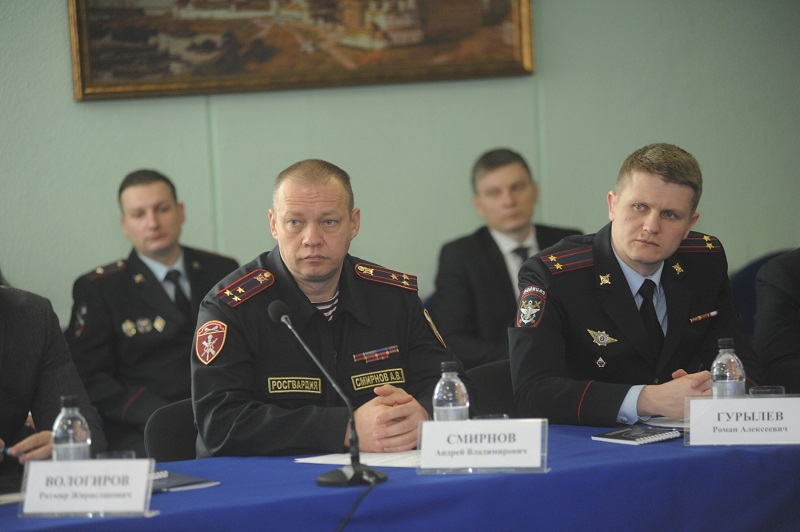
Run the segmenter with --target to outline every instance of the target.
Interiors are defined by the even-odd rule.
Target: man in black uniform
[[[472,169],[473,206],[487,224],[473,233],[446,244],[441,248],[435,290],[430,309],[450,348],[467,369],[497,360],[508,358],[508,327],[514,322],[517,294],[517,272],[526,258],[570,235],[581,234],[579,230],[532,223],[534,208],[539,196],[538,186],[526,161],[521,155],[509,149],[502,148],[488,151],[479,157]]]
[[[162,406],[190,396],[190,371],[186,353],[191,345],[200,301],[214,284],[239,266],[233,259],[179,245],[179,237],[185,217],[183,204],[178,202],[174,186],[168,178],[153,170],[138,170],[125,177],[118,191],[122,228],[134,247],[128,258],[99,268],[77,279],[73,288],[73,307],[71,324],[65,333],[77,367],[92,402],[102,416],[110,450],[134,449],[139,457],[144,456],[143,428],[152,412]]]
[[[717,238],[690,231],[700,215],[696,210],[702,191],[702,177],[696,159],[682,149],[668,144],[653,144],[632,153],[621,166],[615,190],[607,194],[610,223],[594,235],[571,237],[527,260],[519,274],[520,295],[516,323],[509,331],[512,378],[517,408],[522,416],[547,417],[553,423],[611,426],[617,423],[634,424],[641,416],[662,415],[674,418],[684,418],[684,397],[691,395],[709,395],[711,384],[708,370],[717,353],[717,340],[722,337],[734,338],[737,353],[745,365],[748,380],[758,382],[762,375],[733,303],[723,248]],[[648,285],[655,290],[649,294],[639,288]]]
[[[286,169],[276,179],[269,218],[271,231],[279,245],[225,278],[201,304],[192,362],[192,395],[199,435],[197,456],[291,454],[342,451],[349,443],[348,411],[343,402],[291,332],[281,323],[274,323],[267,314],[270,303],[279,300],[289,306],[291,322],[354,404],[356,429],[362,451],[381,452],[404,451],[416,447],[419,422],[431,418],[432,393],[440,374],[441,361],[452,360],[417,295],[416,278],[348,255],[348,247],[360,228],[360,210],[355,208],[349,176],[342,169],[322,160],[304,160]]]

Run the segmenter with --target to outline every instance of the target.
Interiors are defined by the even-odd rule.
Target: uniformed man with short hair
[[[278,245],[227,277],[202,301],[192,358],[192,395],[198,431],[198,456],[292,454],[342,451],[350,443],[347,407],[288,328],[267,316],[270,303],[280,300],[288,306],[292,324],[352,402],[361,451],[382,452],[405,451],[417,446],[419,422],[431,418],[433,390],[439,378],[441,362],[455,359],[450,356],[417,295],[416,278],[349,255],[348,248],[360,229],[360,210],[355,208],[349,175],[335,165],[321,160],[304,160],[289,167],[277,176],[269,217],[271,232]]]
[[[736,350],[744,364],[749,382],[761,381],[761,371],[733,303],[724,250],[717,238],[691,231],[700,214],[696,210],[702,191],[702,175],[694,156],[670,144],[652,144],[632,153],[621,166],[615,190],[607,194],[610,223],[593,235],[569,237],[526,261],[519,274],[520,293],[515,327],[509,330],[512,379],[518,414],[528,417],[547,417],[551,422],[600,426],[635,423],[642,417],[655,415],[684,418],[684,397],[710,394],[710,366],[717,353],[718,338],[734,337]]]
[[[122,230],[134,245],[129,257],[98,268],[78,278],[74,284],[71,323],[65,334],[76,365],[92,402],[101,414],[110,450],[134,450],[140,458],[145,456],[143,430],[150,415],[159,407],[190,396],[190,370],[186,354],[191,345],[200,301],[214,284],[239,266],[233,259],[179,245],[179,238],[185,218],[184,205],[178,201],[173,183],[165,176],[153,170],[138,170],[126,176],[118,189]]]

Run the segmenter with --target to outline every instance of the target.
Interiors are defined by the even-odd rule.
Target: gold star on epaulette
[[[605,274],[603,275],[599,275],[599,281],[601,286],[604,285],[611,285],[610,274]]]
[[[397,271],[387,269],[380,266],[371,264],[367,265],[360,263],[355,266],[355,271],[358,276],[363,279],[390,285],[399,287],[414,291],[417,291],[417,280],[416,276],[407,274]]]
[[[713,236],[696,233],[692,232],[681,244],[678,249],[679,252],[686,253],[722,253],[722,248],[720,242]]]
[[[592,251],[592,247],[579,247],[564,249],[545,257],[539,258],[548,269],[552,275],[560,274],[593,266],[594,262]]]
[[[677,264],[672,265],[672,267],[676,273],[677,274],[679,275],[683,273],[684,271],[680,264],[679,263],[675,263]]]
[[[113,263],[98,267],[88,274],[87,277],[92,280],[93,280],[115,273],[123,271],[127,269],[127,261],[120,259]]]
[[[258,269],[250,272],[216,293],[217,297],[231,307],[235,307],[274,284],[275,277],[269,272],[262,269]]]

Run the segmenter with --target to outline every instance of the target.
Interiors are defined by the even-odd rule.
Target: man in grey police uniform
[[[268,315],[269,304],[278,299],[288,305],[291,322],[354,404],[356,429],[362,451],[377,452],[405,451],[416,447],[419,422],[431,418],[432,392],[439,378],[441,361],[452,360],[418,296],[415,277],[350,256],[347,251],[360,226],[360,210],[355,208],[348,174],[336,166],[321,160],[305,160],[291,166],[277,176],[269,218],[271,231],[279,245],[225,278],[201,304],[192,362],[192,396],[198,430],[198,456],[299,454],[317,452],[341,452],[349,443],[348,411],[341,399],[285,324],[273,322]]]
[[[139,170],[127,175],[120,186],[118,196],[123,231],[134,245],[129,257],[95,269],[75,280],[73,291],[73,307],[71,323],[65,334],[76,365],[92,402],[102,416],[110,450],[134,449],[140,458],[145,455],[143,433],[147,420],[157,408],[190,396],[190,370],[186,354],[191,345],[200,301],[214,284],[239,266],[233,259],[179,245],[181,226],[185,220],[184,205],[178,202],[174,185],[168,178],[153,170]],[[180,292],[176,292],[175,282],[165,279],[170,270],[179,270]],[[181,295],[186,308],[179,308]]]
[[[648,415],[684,418],[684,397],[710,394],[710,365],[717,353],[717,339],[731,336],[751,382],[759,382],[762,373],[733,304],[724,250],[717,238],[690,231],[700,215],[696,210],[702,191],[702,175],[694,156],[670,144],[653,144],[636,151],[622,164],[615,189],[607,195],[610,222],[595,235],[569,237],[526,261],[519,274],[520,293],[516,325],[508,331],[515,401],[521,416],[546,417],[555,423],[603,426],[619,423],[631,424]],[[638,290],[649,278],[657,287],[651,304],[653,330],[663,334],[663,346],[651,340],[638,307],[645,304]]]

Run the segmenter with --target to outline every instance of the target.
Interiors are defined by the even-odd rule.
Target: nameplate
[[[753,398],[744,396],[725,398],[693,398],[689,400],[689,433],[685,441],[686,445],[747,445],[800,444],[800,397],[767,397]]]
[[[86,516],[97,517],[121,515],[144,515],[148,513],[151,491],[151,476],[155,462],[150,459],[112,459],[104,460],[30,461],[26,463],[23,484],[23,500],[20,506],[20,517],[47,517]]]
[[[488,419],[482,420],[448,421],[426,421],[421,424],[419,473],[469,473],[492,472],[547,472],[547,431],[548,423],[546,419]]]

